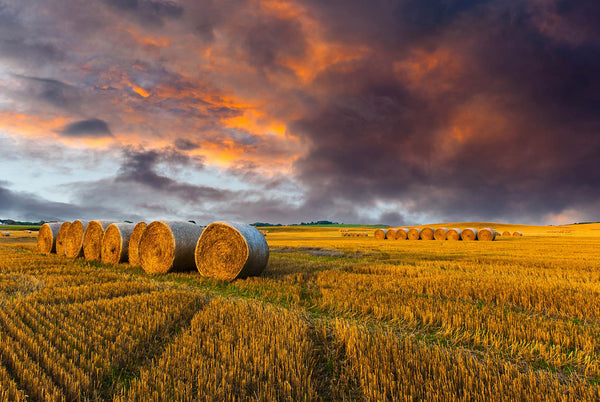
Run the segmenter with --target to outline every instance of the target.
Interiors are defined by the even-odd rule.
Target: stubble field
[[[261,277],[228,283],[205,279],[194,272],[151,276],[125,263],[117,267],[37,254],[34,235],[19,231],[0,241],[0,400],[262,400],[599,400],[600,392],[600,224],[549,227],[494,225],[497,230],[522,230],[524,238],[501,237],[495,242],[385,241],[372,238],[373,229],[350,229],[369,232],[369,238],[341,237],[337,228],[270,228],[267,238],[271,251],[270,264]],[[479,226],[467,224],[448,227]]]

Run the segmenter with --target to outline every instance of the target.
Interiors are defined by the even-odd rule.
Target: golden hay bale
[[[521,237],[523,236],[522,232],[518,231],[516,231],[513,233],[513,237]]]
[[[448,233],[448,229],[446,228],[440,227],[435,230],[434,235],[435,240],[441,240],[439,241],[445,240],[447,239]]]
[[[128,255],[129,265],[138,267],[142,265],[139,257],[139,246],[141,238],[147,226],[146,222],[138,222],[135,226],[128,243]]]
[[[408,234],[409,230],[405,228],[400,228],[402,229],[398,229],[397,234],[397,239],[402,240],[407,240],[408,238]]]
[[[456,241],[461,240],[462,230],[457,228],[451,228],[453,229],[449,229],[447,233],[447,240],[451,240]]]
[[[497,237],[501,237],[502,235],[500,232],[496,231],[495,230],[496,236]]]
[[[461,240],[466,241],[472,241],[477,240],[477,236],[478,232],[477,229],[471,228],[467,228],[462,230],[461,236]]]
[[[54,222],[52,223],[44,223],[40,228],[38,233],[37,242],[37,247],[39,252],[43,254],[48,254],[56,252],[56,240],[60,229],[64,222]]]
[[[434,229],[429,227],[426,227],[421,230],[420,237],[423,240],[433,240],[434,238],[434,234],[435,230]]]
[[[117,264],[121,262],[127,262],[128,260],[129,241],[136,225],[129,223],[120,222],[111,224],[107,227],[102,238],[101,249],[101,262],[107,264]]]
[[[388,229],[386,233],[386,239],[393,240],[397,240],[398,238],[398,230],[396,229]]]
[[[484,241],[491,241],[495,240],[496,236],[496,232],[492,229],[488,228],[483,228],[478,231],[477,236],[477,240]]]
[[[202,231],[202,227],[188,222],[176,221],[154,221],[147,226],[141,237],[138,250],[141,267],[148,273],[162,273],[186,271],[195,269],[194,256],[197,241]]]
[[[409,229],[407,234],[408,240],[419,240],[420,238],[421,233],[421,229],[417,228],[412,228],[410,229]]]
[[[269,257],[269,248],[267,242],[254,227],[244,224],[228,222],[215,222],[207,226],[198,239],[195,251],[195,257],[196,267],[202,276],[229,281],[241,278],[260,275],[267,265]]]
[[[374,237],[377,239],[383,240],[386,239],[387,230],[385,229],[376,229],[374,233]]]
[[[61,226],[56,237],[56,254],[60,256],[66,256],[66,246],[68,231],[71,225],[71,222],[64,222]]]
[[[511,232],[507,231],[504,231],[502,234],[502,236],[510,236],[512,235]]]
[[[84,233],[83,243],[83,252],[84,256],[87,261],[96,261],[100,260],[102,245],[102,238],[107,227],[111,224],[117,222],[106,220],[91,220],[88,224]]]
[[[83,256],[83,240],[85,229],[88,223],[87,221],[77,220],[73,221],[69,227],[66,239],[66,256],[70,258],[77,258]]]

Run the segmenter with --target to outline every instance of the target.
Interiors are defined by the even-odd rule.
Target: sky
[[[0,218],[59,220],[102,218],[136,220],[191,219],[204,224],[217,220],[284,223],[319,220],[394,225],[466,221],[556,224],[600,220],[600,4],[597,0],[489,0],[485,1],[355,0],[0,0]]]

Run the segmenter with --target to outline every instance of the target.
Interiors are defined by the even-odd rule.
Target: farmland
[[[36,253],[35,235],[20,231],[0,240],[0,400],[21,400],[389,400],[599,400],[600,394],[600,224],[540,227],[497,224],[495,230],[521,230],[523,238],[501,237],[494,242],[383,241],[372,238],[373,228],[350,228],[370,234],[368,238],[342,237],[337,227],[270,227],[267,238],[271,252],[269,265],[260,277],[228,282],[202,278],[198,273],[171,273],[153,276],[126,264],[113,266]],[[490,224],[466,223],[443,226],[481,228]]]

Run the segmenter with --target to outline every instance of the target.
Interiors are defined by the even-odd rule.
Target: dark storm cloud
[[[61,135],[66,137],[85,138],[92,138],[113,137],[113,136],[108,125],[105,121],[94,118],[92,119],[83,120],[68,124],[60,132]]]
[[[161,24],[164,18],[179,18],[183,13],[183,7],[173,2],[169,1],[134,0],[104,0],[104,2],[124,12],[129,13],[145,23],[156,23]]]

